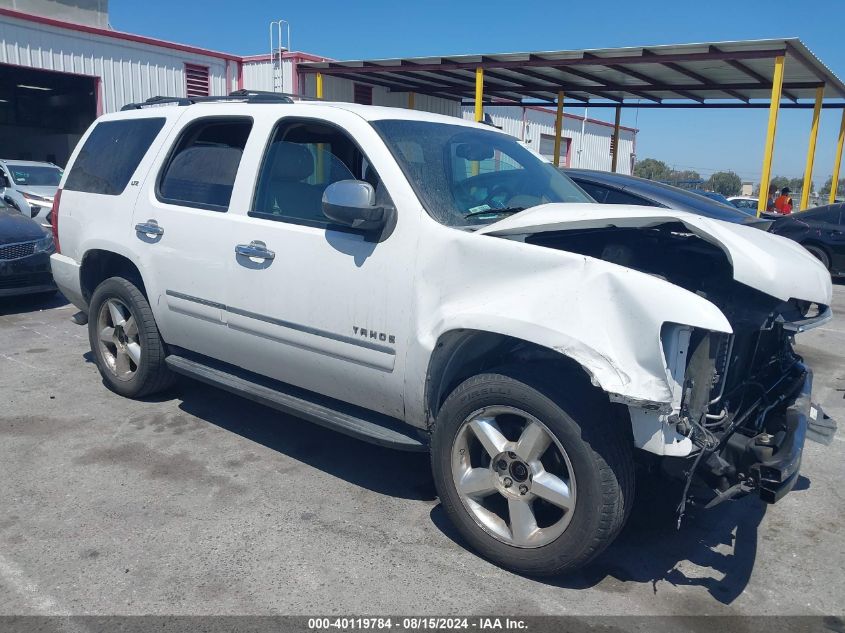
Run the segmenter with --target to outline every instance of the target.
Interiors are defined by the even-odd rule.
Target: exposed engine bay
[[[538,233],[525,238],[526,243],[582,254],[653,275],[696,294],[717,306],[731,323],[733,335],[687,327],[665,328],[662,337],[682,337],[671,344],[663,340],[669,367],[677,359],[668,358],[669,353],[680,355],[679,390],[676,406],[667,421],[678,434],[689,439],[697,449],[685,457],[663,457],[661,467],[666,473],[687,481],[680,507],[682,515],[689,487],[694,478],[712,491],[708,506],[757,490],[763,500],[773,504],[791,489],[797,479],[807,420],[811,374],[793,348],[794,334],[829,316],[829,307],[792,299],[784,302],[734,280],[732,266],[724,250],[694,234],[678,221],[645,228],[612,227]]]

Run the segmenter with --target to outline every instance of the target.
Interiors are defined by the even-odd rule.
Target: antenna
[[[284,92],[283,61],[283,54],[291,50],[290,25],[286,20],[278,19],[280,20],[271,21],[269,27],[269,35],[271,66],[271,83],[273,92]]]

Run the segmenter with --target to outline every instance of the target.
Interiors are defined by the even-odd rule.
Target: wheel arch
[[[459,329],[445,332],[439,337],[429,360],[425,383],[426,424],[431,425],[449,394],[462,382],[473,375],[506,365],[531,363],[544,372],[557,374],[561,379],[571,381],[580,388],[599,394],[610,403],[607,392],[595,385],[588,370],[575,360],[558,351],[527,340],[495,332],[470,329]]]
[[[830,248],[823,242],[814,238],[810,238],[801,241],[800,244],[806,249],[809,245],[820,250],[825,254],[828,260],[828,266],[832,265],[833,259],[832,252]]]
[[[86,304],[90,304],[91,298],[97,286],[107,278],[116,276],[123,277],[135,283],[144,296],[148,298],[146,288],[139,268],[129,257],[111,250],[100,248],[93,248],[86,251],[83,256],[80,268],[80,287]]]

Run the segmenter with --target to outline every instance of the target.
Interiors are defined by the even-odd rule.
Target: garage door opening
[[[50,71],[45,71],[10,65],[0,64],[0,158],[51,162],[64,167],[78,140],[97,115],[97,78]]]

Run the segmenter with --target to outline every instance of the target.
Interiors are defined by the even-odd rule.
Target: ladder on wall
[[[283,64],[283,56],[285,52],[291,50],[290,45],[290,24],[286,21],[282,19],[270,22],[269,31],[270,54],[271,62],[269,69],[271,73],[271,84],[273,92],[285,92],[284,87]]]

